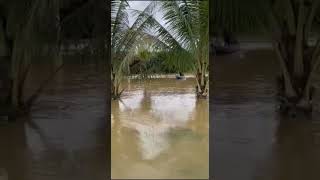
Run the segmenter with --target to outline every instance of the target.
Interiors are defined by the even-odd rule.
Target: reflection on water
[[[208,178],[208,100],[196,100],[194,92],[194,79],[189,79],[182,81],[171,79],[154,79],[141,82],[132,80],[127,83],[127,90],[121,100],[112,102],[112,178],[171,178],[189,179],[194,178]]]
[[[53,82],[46,89],[32,110],[32,116],[24,118],[15,123],[7,125],[0,125],[0,180],[2,174],[7,174],[10,180],[72,180],[105,179],[107,166],[105,161],[106,157],[105,132],[105,103],[105,90],[104,75],[98,72],[96,68],[88,65],[79,66],[77,65],[66,65]],[[30,91],[43,80],[52,68],[48,65],[40,65],[31,71],[29,82],[32,84],[27,90]]]
[[[304,117],[300,117],[293,119],[282,117],[278,114],[275,98],[276,91],[275,86],[275,80],[276,76],[279,72],[279,66],[275,55],[271,52],[266,50],[260,51],[248,51],[242,59],[236,54],[228,56],[218,57],[214,62],[213,74],[214,84],[213,94],[210,100],[210,111],[213,115],[211,120],[213,124],[212,143],[213,153],[211,161],[214,166],[212,166],[216,179],[231,180],[239,179],[250,180],[320,180],[320,151],[319,140],[320,124],[319,113],[315,112],[312,118]],[[318,96],[316,102],[315,108],[319,111],[319,104],[320,100]]]

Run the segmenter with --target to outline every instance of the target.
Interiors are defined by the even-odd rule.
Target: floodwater
[[[207,179],[209,175],[209,145],[208,140],[209,126],[208,117],[208,100],[197,100],[195,96],[195,80],[191,78],[184,80],[177,80],[174,78],[160,78],[142,81],[136,80],[128,80],[125,85],[126,89],[121,100],[122,101],[112,101],[112,112],[111,116],[112,124],[112,162],[112,168],[111,173],[113,179],[188,179]]]
[[[286,117],[281,117],[277,111],[275,80],[276,76],[279,72],[279,66],[275,56],[270,50],[256,50],[225,56],[218,57],[214,59],[212,72],[213,78],[213,85],[211,90],[210,103],[210,117],[213,128],[210,131],[210,137],[212,152],[210,156],[210,162],[213,164],[210,167],[216,180],[301,180],[305,179],[312,180],[320,180],[320,132],[319,105],[320,99],[316,100],[315,111],[311,117],[298,117],[294,119]]]
[[[97,70],[95,66],[87,65],[66,65],[57,75],[54,81],[51,82],[35,105],[30,116],[19,120],[13,124],[0,124],[0,179],[7,175],[10,180],[87,180],[106,179],[108,166],[106,160],[107,155],[106,152],[106,102],[104,74]],[[30,85],[27,89],[27,93],[33,91],[34,87],[38,87],[40,81],[46,80],[48,73],[53,69],[47,65],[37,65],[31,72],[29,79]]]

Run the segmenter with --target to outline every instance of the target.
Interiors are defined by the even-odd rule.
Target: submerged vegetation
[[[112,58],[112,70],[111,74],[112,86],[112,95],[113,99],[119,98],[124,89],[121,86],[121,81],[127,76],[131,74],[138,74],[143,75],[162,72],[191,72],[195,75],[196,87],[196,92],[198,97],[207,97],[209,89],[208,66],[208,47],[209,30],[208,25],[209,21],[208,16],[208,1],[151,1],[147,7],[142,11],[136,10],[132,10],[133,14],[138,16],[131,26],[129,25],[128,14],[129,3],[126,1],[112,1],[112,26],[111,30]],[[153,14],[158,7],[163,14],[164,25],[155,18]]]
[[[104,19],[102,15],[105,11],[100,2],[76,0],[69,2],[57,0],[53,1],[49,0],[28,0],[21,2],[17,0],[8,1],[2,0],[0,3],[0,62],[6,72],[1,72],[0,83],[5,87],[1,89],[0,114],[7,114],[14,119],[20,115],[25,115],[29,113],[32,107],[44,89],[52,80],[57,72],[62,69],[64,63],[61,57],[62,53],[61,47],[65,39],[70,39],[71,33],[73,41],[84,37],[88,39],[93,39],[92,49],[101,49],[105,46],[105,41],[102,37],[105,33],[105,28],[102,24]],[[47,64],[52,64],[53,69],[45,79],[35,87],[35,91],[27,96],[26,89],[26,84],[34,65],[39,62],[43,62]],[[82,19],[82,21],[86,21],[85,25],[82,24],[80,28],[75,22],[79,21],[78,17],[82,18],[90,9],[95,9],[92,18]],[[96,50],[94,54],[100,54]],[[74,33],[75,28],[78,33]]]
[[[127,1],[113,1],[112,52],[112,67],[113,97],[119,98],[123,89],[120,88],[121,79],[130,74],[145,74],[162,72],[154,66],[161,67],[163,72],[193,72],[196,78],[196,92],[198,97],[207,97],[209,89],[208,66],[209,12],[209,6],[208,1],[152,1],[143,11],[133,10],[137,18],[130,28],[128,21],[128,11],[129,5]],[[319,10],[320,4],[318,0],[287,0],[283,1],[261,0],[246,0],[239,2],[235,0],[214,0],[211,4],[213,8],[210,17],[212,34],[218,34],[224,32],[232,32],[236,34],[247,33],[263,34],[270,38],[279,61],[281,72],[278,78],[278,95],[281,108],[285,113],[300,110],[311,113],[315,90],[315,79],[320,63],[320,54],[319,21],[320,15]],[[158,21],[153,15],[156,8],[162,11],[164,24]],[[141,51],[138,47],[148,41],[149,47]]]
[[[279,98],[283,112],[290,112],[298,110],[302,110],[306,112],[310,112],[312,108],[312,101],[314,98],[314,79],[320,64],[320,53],[319,23],[320,13],[319,9],[320,5],[320,1],[316,0],[286,0],[282,1],[262,0],[246,0],[239,2],[235,0],[228,0],[224,1],[213,1],[213,22],[212,26],[225,28],[237,32],[246,32],[251,31],[267,33],[272,41],[274,49],[278,56],[279,63],[281,68],[281,74],[278,79],[279,91]],[[317,42],[312,43],[312,39]]]
[[[195,86],[197,97],[208,97],[209,87],[208,69],[209,65],[209,2],[204,0],[174,1],[150,1],[143,11],[130,9],[129,2],[124,0],[112,0],[111,5],[111,89],[113,99],[118,99],[124,90],[120,83],[130,75],[137,75],[144,79],[152,74],[171,73],[192,73],[195,77]],[[0,1],[0,57],[2,65],[7,64],[9,71],[1,73],[7,74],[7,80],[2,80],[8,90],[5,96],[1,95],[1,107],[9,107],[15,115],[28,112],[45,87],[64,64],[61,59],[62,38],[76,39],[80,37],[86,39],[96,39],[89,43],[92,48],[88,52],[97,52],[101,54],[97,47],[102,47],[104,52],[106,43],[102,37],[105,33],[103,10],[99,11],[104,6],[94,1],[88,1],[74,0],[78,3],[42,0],[29,0],[23,3],[15,1]],[[320,2],[316,0],[286,0],[282,1],[260,0],[244,0],[240,2],[233,0],[216,0],[211,2],[212,8],[210,29],[214,34],[223,31],[237,33],[250,32],[267,34],[272,41],[274,49],[278,56],[281,72],[278,78],[279,101],[284,112],[300,109],[311,113],[315,91],[315,80],[320,64],[319,12]],[[36,58],[49,60],[55,64],[55,68],[45,81],[39,84],[34,93],[27,97],[24,91],[28,77]],[[97,10],[91,18],[86,19],[87,23],[80,25],[78,22],[89,14],[93,9]],[[161,12],[162,17],[161,21],[155,17],[155,12]],[[135,21],[129,24],[129,16],[135,17]],[[87,9],[87,13],[83,13],[83,9]]]
[[[54,55],[57,49],[54,45],[57,39],[58,33],[55,19],[58,12],[58,5],[56,1],[30,0],[26,2],[11,1],[13,2],[1,2],[2,13],[0,19],[1,24],[0,28],[1,44],[1,62],[8,62],[9,75],[8,76],[7,87],[9,92],[7,95],[7,100],[5,105],[14,114],[27,113],[49,80],[43,82],[31,96],[25,98],[24,91],[25,83],[32,65],[32,59],[40,57],[55,57]]]

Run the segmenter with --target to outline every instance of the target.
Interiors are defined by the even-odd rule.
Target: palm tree
[[[42,0],[28,0],[24,2],[16,1],[9,1],[11,2],[4,1],[0,3],[0,8],[3,10],[0,16],[0,31],[2,50],[0,54],[1,58],[10,62],[10,77],[12,82],[10,89],[9,102],[8,106],[12,107],[15,113],[24,112],[28,112],[30,108],[50,78],[42,84],[40,86],[30,97],[24,97],[24,86],[34,58],[47,56],[51,52],[55,53],[57,49],[55,45],[57,40],[57,23],[56,18],[59,12],[59,5],[58,1]]]
[[[164,57],[167,65],[174,67],[177,71],[181,72],[192,69],[196,77],[196,89],[197,97],[202,97],[204,98],[208,96],[209,86],[208,70],[209,62],[208,64],[209,45],[208,41],[209,37],[209,20],[208,1],[204,0],[196,1],[198,0],[186,1],[159,1],[160,7],[164,15],[163,18],[165,22],[165,26],[158,22],[155,18],[151,17],[149,21],[150,28],[154,30],[158,39],[156,46],[161,48],[161,50],[166,52]]]
[[[144,11],[132,10],[138,17],[131,27],[128,26],[127,14],[125,10],[128,5],[126,1],[121,1],[114,4],[114,8],[118,11],[113,11],[114,17],[112,31],[113,46],[112,55],[112,78],[113,86],[112,88],[113,96],[117,98],[123,90],[119,90],[121,75],[125,74],[123,71],[128,64],[133,58],[136,51],[132,48],[138,47],[137,43],[142,42],[146,39],[151,40],[153,44],[153,48],[164,53],[161,53],[166,65],[172,67],[178,71],[184,71],[192,69],[196,76],[196,89],[198,97],[208,97],[209,79],[207,75],[208,65],[208,38],[209,34],[208,23],[208,1],[180,1],[152,2],[146,7]],[[153,15],[154,9],[159,5],[164,14],[165,26],[155,19]]]
[[[146,55],[146,51],[139,51],[147,44],[161,44],[162,42],[158,40],[155,36],[149,33],[148,30],[150,26],[150,19],[153,19],[152,15],[157,3],[153,2],[149,3],[147,7],[142,11],[132,10],[138,16],[131,26],[129,25],[128,14],[129,5],[127,1],[121,0],[117,1],[112,1],[112,16],[111,39],[111,49],[112,53],[111,72],[111,91],[113,99],[119,99],[124,89],[119,86],[121,86],[121,82],[125,76],[129,74],[130,65],[134,60],[137,56],[141,56],[140,60],[145,59],[144,55]],[[152,49],[158,49],[155,45]]]
[[[151,66],[149,65],[152,57],[153,56],[153,52],[147,44],[145,44],[137,46],[136,53],[134,57],[134,61],[130,66],[130,73],[135,73],[139,75],[142,79],[148,78],[150,76],[148,75],[152,73],[153,66]],[[131,72],[134,71],[136,72]]]
[[[274,49],[277,54],[281,70],[281,75],[279,78],[280,90],[279,88],[282,105],[286,111],[292,108],[296,109],[311,110],[312,106],[314,77],[320,64],[320,38],[317,37],[315,45],[309,42],[315,37],[314,32],[318,36],[318,28],[320,15],[319,9],[320,5],[320,1],[316,0],[284,0],[280,1],[266,0],[245,0],[241,1],[233,0],[213,0],[212,21],[214,27],[223,27],[235,31],[260,30],[270,35]]]

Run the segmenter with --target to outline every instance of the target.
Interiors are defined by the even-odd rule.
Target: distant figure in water
[[[231,44],[231,37],[229,35],[225,34],[224,37],[224,41],[226,46],[230,46]]]
[[[225,46],[227,46],[239,44],[238,40],[236,38],[233,34],[234,33],[229,32],[225,30],[223,34],[224,34],[223,37],[224,35],[224,40]]]
[[[179,72],[179,75],[176,75],[176,79],[186,79],[183,73],[181,72]]]

